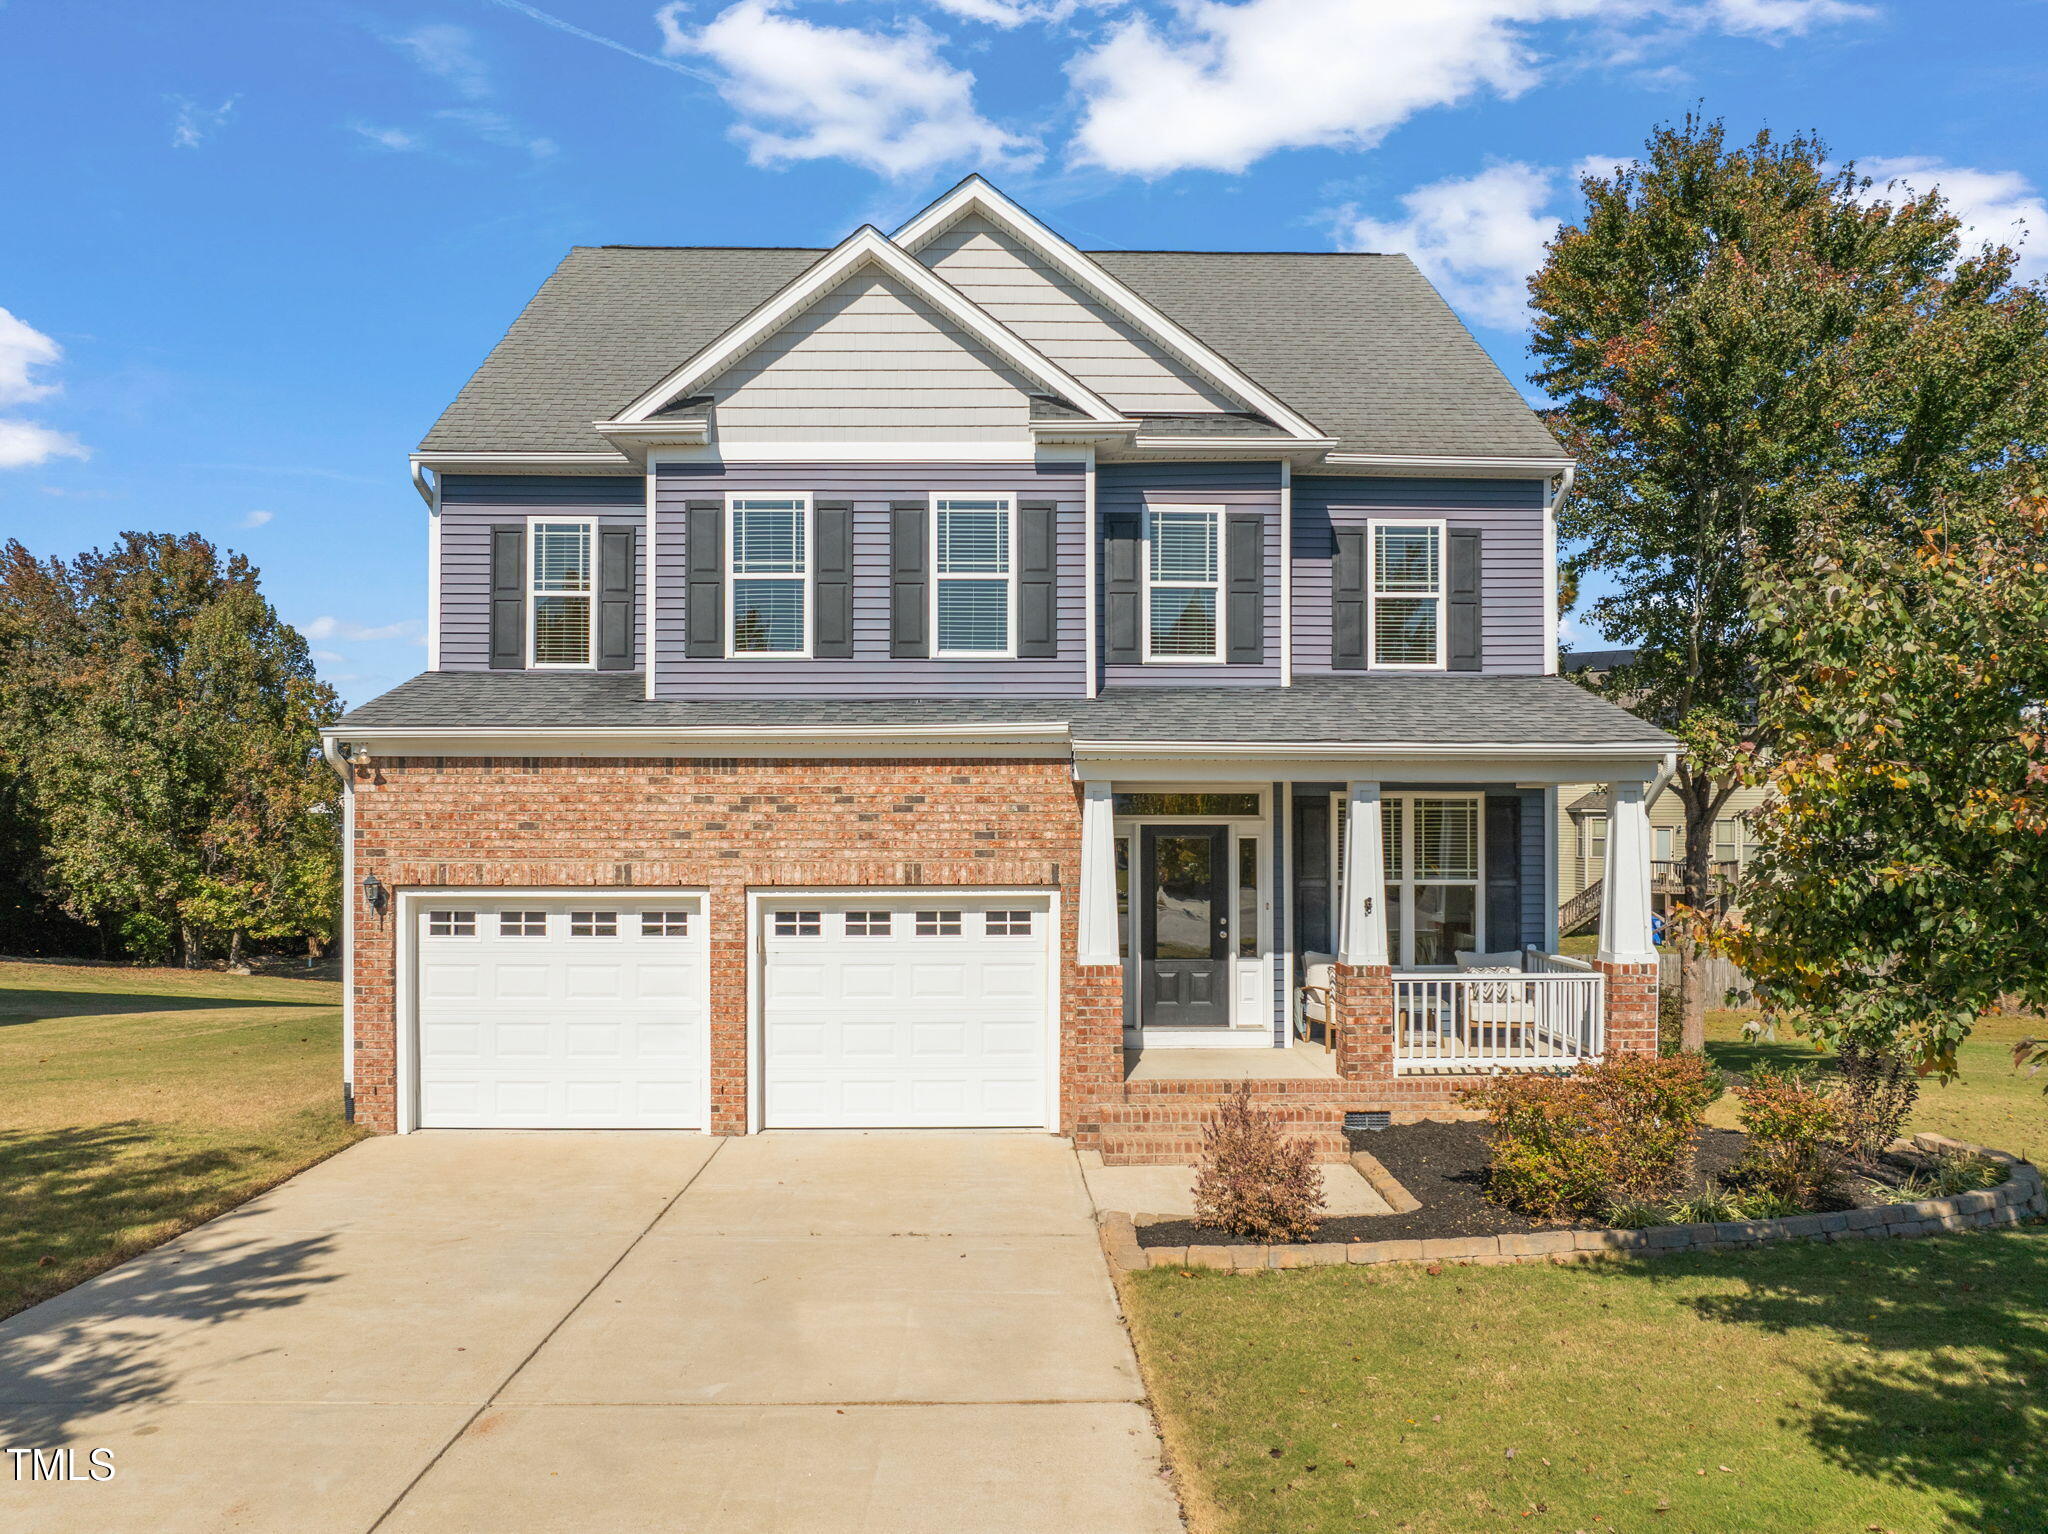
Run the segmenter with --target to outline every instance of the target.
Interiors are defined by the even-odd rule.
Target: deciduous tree
[[[1538,378],[1557,402],[1554,421],[1583,472],[1560,521],[1571,576],[1600,571],[1611,584],[1588,610],[1596,626],[1639,658],[1594,684],[1679,736],[1687,749],[1671,788],[1686,809],[1682,901],[1697,912],[1712,906],[1712,824],[1741,779],[1746,749],[1770,738],[1759,708],[1776,684],[1759,645],[1754,591],[1793,557],[1820,485],[1844,530],[1889,525],[1911,541],[1939,495],[2040,452],[2048,439],[2048,358],[2042,293],[2016,281],[2010,248],[1962,249],[1959,221],[1939,196],[1876,187],[1811,134],[1730,144],[1722,124],[1691,119],[1653,134],[1640,161],[1582,181],[1584,215],[1560,230],[1532,284]],[[1681,922],[1683,1044],[1702,1047],[1705,1009],[1696,926]]]

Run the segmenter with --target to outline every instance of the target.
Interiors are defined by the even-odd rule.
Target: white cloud
[[[310,640],[329,640],[347,642],[366,642],[419,637],[424,625],[416,620],[405,620],[378,626],[370,626],[328,615],[322,615],[297,626],[301,635]]]
[[[171,143],[174,148],[197,148],[210,136],[224,126],[238,98],[231,97],[212,108],[203,107],[189,98],[175,96],[167,98],[176,109],[173,120]]]
[[[459,94],[469,99],[480,99],[492,93],[488,68],[476,53],[474,37],[466,28],[449,24],[427,24],[389,41],[403,51],[423,70],[446,81]]]
[[[1725,30],[1744,35],[1803,34],[1818,25],[1867,18],[1875,14],[1873,6],[1841,0],[1711,0],[1706,10]]]
[[[974,76],[940,57],[937,37],[914,20],[889,33],[822,25],[786,14],[786,0],[738,0],[701,27],[688,26],[680,0],[657,12],[666,53],[706,58],[718,67],[717,89],[742,118],[734,133],[755,164],[839,158],[891,177],[910,177],[951,162],[995,166],[1036,160],[1035,146],[983,117],[973,105]]]
[[[1535,45],[1542,24],[1596,24],[1604,33],[1598,41],[1564,36],[1555,52],[1564,58],[1605,51],[1619,59],[1641,51],[1645,28],[1665,46],[1710,28],[1768,38],[1868,13],[1838,0],[1493,0],[1233,0],[1170,0],[1167,13],[1142,12],[1117,25],[1102,43],[1072,60],[1067,70],[1084,103],[1072,158],[1113,171],[1155,176],[1190,167],[1235,172],[1277,150],[1319,146],[1366,150],[1416,114],[1488,93],[1508,99],[1535,85],[1550,60]]]
[[[482,141],[503,147],[523,150],[539,160],[556,154],[558,146],[549,138],[531,135],[505,114],[485,109],[463,108],[459,109],[445,109],[436,113],[437,117],[454,123]]]
[[[251,510],[242,519],[240,525],[246,529],[260,528],[273,520],[276,513],[266,510]]]
[[[361,122],[354,122],[348,125],[356,133],[378,147],[395,152],[405,152],[423,148],[422,141],[415,135],[402,129],[377,126]]]
[[[345,664],[347,660],[345,656],[335,651],[323,649],[310,649],[309,654],[312,659],[323,664]]]
[[[1027,22],[1055,22],[1065,20],[1084,5],[1097,7],[1116,4],[1119,0],[926,0],[935,8],[965,19],[1009,29]]]
[[[73,436],[25,421],[0,419],[0,469],[30,467],[57,457],[86,458],[90,451]]]
[[[0,404],[13,404],[33,400],[55,392],[57,385],[38,382],[30,376],[33,370],[54,365],[61,357],[61,349],[53,339],[30,326],[4,308],[0,308]]]
[[[32,376],[38,371],[55,365],[63,354],[56,341],[0,307],[0,405],[24,404],[56,393],[58,386]],[[73,436],[28,421],[0,418],[0,469],[34,466],[57,457],[86,458],[89,451]]]
[[[1559,218],[1544,211],[1556,189],[1557,171],[1513,161],[1491,167],[1471,177],[1447,179],[1416,188],[1400,197],[1401,216],[1382,220],[1348,207],[1338,211],[1338,238],[1342,248],[1410,254],[1454,307],[1475,323],[1507,329],[1519,328],[1526,320],[1526,278],[1543,260],[1543,248],[1558,226]]]
[[[1986,242],[2009,244],[2021,251],[2020,274],[2026,278],[2048,272],[2048,242],[2030,247],[2022,242],[2030,235],[2048,235],[2048,203],[2024,174],[2014,171],[1993,171],[1949,165],[1930,157],[1880,157],[1857,163],[1857,169],[1877,182],[1872,195],[1883,195],[1891,182],[1920,194],[1937,186],[1955,214],[1962,219],[1965,250]]]

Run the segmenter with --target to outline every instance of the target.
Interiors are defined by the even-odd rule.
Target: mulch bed
[[[1495,1235],[1572,1228],[1598,1228],[1595,1221],[1576,1226],[1532,1220],[1487,1201],[1484,1191],[1486,1159],[1483,1124],[1475,1122],[1424,1122],[1354,1135],[1353,1147],[1371,1153],[1422,1205],[1407,1214],[1343,1217],[1326,1220],[1314,1239],[1323,1242],[1406,1240]],[[1233,1244],[1238,1238],[1187,1219],[1139,1226],[1140,1247]],[[1740,1158],[1745,1138],[1739,1131],[1706,1129],[1695,1146],[1694,1183],[1726,1171]]]

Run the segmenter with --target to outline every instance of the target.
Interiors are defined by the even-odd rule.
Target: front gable
[[[1246,403],[1210,382],[1018,237],[978,211],[969,211],[939,232],[917,251],[918,258],[1002,323],[1095,388],[1109,403],[1130,414],[1242,412]]]
[[[766,335],[731,366],[704,384],[715,435],[721,441],[1026,441],[1036,385],[893,274],[866,264]]]

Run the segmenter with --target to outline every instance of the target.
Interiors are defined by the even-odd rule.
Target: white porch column
[[[1384,854],[1379,782],[1355,781],[1348,784],[1346,848],[1338,957],[1340,963],[1357,966],[1385,966],[1390,962],[1384,891]]]
[[[1077,944],[1077,963],[1084,965],[1115,965],[1121,962],[1117,915],[1112,784],[1103,780],[1083,783],[1080,877]]]
[[[1657,962],[1658,954],[1652,939],[1651,870],[1651,840],[1645,784],[1630,782],[1609,784],[1610,799],[1600,925],[1598,958],[1605,963],[1644,964]]]

